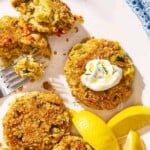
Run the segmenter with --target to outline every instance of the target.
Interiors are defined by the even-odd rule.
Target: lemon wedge
[[[112,130],[118,139],[128,134],[131,129],[134,130],[140,129],[141,128],[145,126],[150,124],[150,107],[142,106],[132,106],[130,107],[125,109],[120,112],[110,119],[107,124]]]
[[[123,150],[145,150],[145,147],[143,141],[140,137],[140,135],[136,132],[132,130],[131,130],[128,135],[125,143],[123,147]]]
[[[119,145],[117,140],[110,128],[108,128],[105,122],[97,116],[89,111],[83,110],[79,112],[78,113],[74,111],[71,111],[72,116],[72,120],[76,128],[83,138],[86,141],[96,150],[110,150],[111,147],[111,150],[119,150]]]

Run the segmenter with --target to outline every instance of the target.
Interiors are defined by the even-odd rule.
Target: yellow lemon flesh
[[[86,141],[96,150],[119,150],[119,145],[116,138],[110,128],[108,128],[105,122],[97,116],[89,111],[83,110],[79,112],[77,112],[71,111],[73,115],[72,120],[76,128],[83,138]]]
[[[145,150],[145,147],[143,142],[139,135],[139,134],[134,131],[131,130],[128,135],[125,143],[123,147],[123,150]]]
[[[140,129],[141,128],[145,126],[150,124],[150,107],[142,106],[132,106],[130,107],[125,109],[120,112],[110,119],[107,124],[112,130],[118,139],[128,134],[131,129],[134,130]]]

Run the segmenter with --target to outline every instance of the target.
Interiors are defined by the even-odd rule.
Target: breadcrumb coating
[[[48,94],[49,93],[35,92],[31,92],[17,98],[15,101],[10,107],[3,120],[4,136],[6,142],[8,146],[11,150],[48,150],[52,149],[53,146],[60,141],[63,136],[70,134],[70,125],[71,127],[70,119],[70,115],[68,110],[65,106],[61,98],[55,94],[54,93]]]
[[[33,28],[33,30],[50,34],[54,34],[59,36],[68,32],[74,25],[75,21],[78,21],[83,22],[83,18],[81,16],[73,15],[69,7],[65,3],[60,0],[25,0],[27,1],[19,0],[11,0],[11,2],[14,8],[21,13],[22,18],[28,22],[29,23],[30,23]]]
[[[0,19],[0,59],[2,60],[3,64],[4,67],[8,66],[14,63],[14,60],[23,54],[33,54],[38,51],[44,56],[50,57],[50,50],[47,39],[45,36],[39,33],[30,31],[32,30],[30,24],[25,22],[23,19],[15,17],[5,16]]]
[[[87,106],[96,109],[112,109],[116,107],[117,105],[126,100],[131,95],[132,91],[132,82],[134,78],[134,66],[132,61],[127,54],[123,49],[118,42],[102,39],[96,39],[92,38],[94,39],[89,39],[80,43],[76,44],[70,51],[69,56],[67,60],[64,68],[66,76],[67,81],[71,89],[73,95],[76,97],[77,101],[78,101]],[[81,76],[85,71],[85,67],[88,61],[92,60],[93,59],[104,59],[109,60],[112,64],[116,65],[121,68],[122,68],[123,72],[123,76],[120,82],[115,86],[107,90],[97,92],[90,89],[83,85],[81,81]]]

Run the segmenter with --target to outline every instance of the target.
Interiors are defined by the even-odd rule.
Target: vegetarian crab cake
[[[113,109],[119,104],[127,99],[131,95],[132,91],[132,82],[134,78],[134,67],[132,61],[127,54],[119,44],[118,42],[111,41],[103,39],[90,39],[75,45],[71,50],[69,54],[69,57],[65,65],[64,69],[66,74],[66,78],[72,91],[72,93],[78,101],[84,104],[89,107],[96,109]]]
[[[52,149],[53,146],[65,135],[71,134],[70,133],[70,117],[68,109],[67,109],[63,103],[62,99],[55,94],[48,94],[40,92],[32,92],[24,95],[16,99],[16,101],[12,104],[10,108],[6,114],[3,121],[4,135],[5,140],[8,146],[11,150],[48,150]]]
[[[2,60],[3,64],[3,66],[8,66],[13,63],[16,58],[23,54],[33,54],[37,51],[38,51],[44,56],[50,56],[50,49],[47,40],[45,36],[39,33],[33,32],[31,30],[32,27],[29,24],[25,22],[20,18],[14,17],[5,16],[0,19],[0,59]]]
[[[44,66],[40,63],[35,60],[32,56],[28,56],[26,57],[21,59],[13,66],[15,67],[13,67],[16,73],[23,78],[29,78],[34,81],[40,79],[44,71]]]
[[[60,0],[17,0],[11,0],[12,4],[21,14],[22,18],[32,25],[33,29],[40,32],[46,32],[46,33],[59,35],[67,33],[74,25],[75,21],[81,21],[82,23],[82,17],[78,16],[72,14],[70,9],[65,3]]]
[[[57,144],[56,144],[52,150],[94,150],[90,145],[81,138],[76,136],[70,136],[72,135],[63,137],[63,139]]]

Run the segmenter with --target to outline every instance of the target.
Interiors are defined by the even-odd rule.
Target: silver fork
[[[4,69],[0,70],[0,98],[4,97],[5,96],[6,96],[14,91],[25,84],[25,83],[29,81],[29,79],[27,78],[22,78],[18,75],[16,73],[13,67],[13,66],[14,65],[10,66]],[[34,59],[35,57],[35,60],[42,64],[45,67],[47,67],[48,63],[47,65],[47,61],[46,58],[40,55],[38,54],[40,53],[35,53],[33,56]]]

